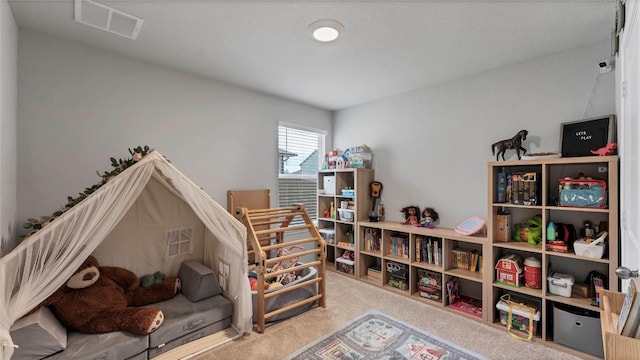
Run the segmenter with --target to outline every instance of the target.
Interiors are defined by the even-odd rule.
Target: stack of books
[[[437,238],[427,237],[421,236],[417,236],[415,241],[416,249],[415,255],[417,262],[422,262],[437,265],[442,265],[442,246],[441,239]]]
[[[479,269],[478,265],[479,255],[477,250],[472,250],[460,248],[456,248],[451,251],[451,266],[454,268],[459,268],[475,272]]]

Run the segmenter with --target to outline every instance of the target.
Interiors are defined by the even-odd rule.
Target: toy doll
[[[437,212],[432,208],[428,207],[424,209],[422,213],[422,217],[419,224],[424,227],[430,228],[434,228],[435,224],[434,223],[438,220],[439,216]]]
[[[416,206],[408,206],[400,210],[405,216],[405,222],[402,223],[404,224],[408,224],[413,225],[418,224],[418,214],[420,213],[420,209]]]

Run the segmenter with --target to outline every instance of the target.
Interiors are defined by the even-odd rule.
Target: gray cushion
[[[153,348],[185,335],[226,318],[232,316],[233,307],[231,302],[224,297],[220,295],[208,298],[195,303],[190,301],[180,294],[173,298],[162,302],[156,303],[150,306],[159,307],[164,313],[165,319],[162,325],[156,330],[149,334],[149,347]]]
[[[125,360],[148,360],[148,356],[147,352],[144,352],[137,355],[127,359]]]
[[[199,262],[194,260],[190,260],[182,263],[179,270],[178,276],[182,283],[182,292],[186,298],[193,302],[196,302],[206,298],[221,294],[222,292],[215,275],[212,270]]]
[[[227,328],[231,325],[231,318],[229,317],[224,319],[213,324],[192,332],[177,339],[171,341],[165,344],[164,346],[150,349],[148,351],[148,358],[151,359],[177,347],[210,335]]]
[[[119,360],[137,356],[141,353],[146,351],[148,347],[148,335],[136,335],[126,332],[120,331],[98,334],[83,334],[70,331],[68,335],[68,340],[67,349],[52,356],[46,360],[74,359],[93,360]]]
[[[12,359],[16,360],[35,359],[39,359],[65,349],[67,346],[67,330],[57,319],[53,313],[46,307],[42,307],[35,312],[16,321],[10,330],[10,332],[13,342],[20,347],[15,350]]]

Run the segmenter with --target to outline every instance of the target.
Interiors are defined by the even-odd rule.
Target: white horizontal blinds
[[[278,207],[289,207],[295,203],[303,203],[311,219],[316,219],[317,187],[317,178],[319,146],[323,139],[323,135],[315,132],[288,127],[280,126],[279,131],[278,151],[279,183],[279,192]],[[296,219],[299,223],[303,223],[303,219]]]

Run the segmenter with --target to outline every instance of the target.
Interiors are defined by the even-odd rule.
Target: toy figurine
[[[422,214],[422,218],[420,220],[419,225],[424,227],[431,228],[431,229],[435,227],[435,222],[439,219],[439,215],[438,214],[433,208],[428,207],[423,210]]]
[[[408,224],[413,225],[418,224],[418,214],[420,214],[420,209],[416,206],[408,206],[400,210],[405,216],[405,222],[402,223],[404,224]]]
[[[523,155],[526,154],[526,149],[522,147],[522,143],[526,138],[528,134],[528,130],[520,130],[516,135],[509,139],[502,140],[491,145],[492,153],[496,155],[496,161],[498,161],[501,154],[504,161],[505,159],[504,154],[507,149],[512,149],[516,150],[518,159],[521,160],[521,151]],[[497,148],[497,153],[495,152]]]
[[[615,143],[608,143],[603,147],[596,150],[590,150],[591,153],[595,155],[604,156],[610,155],[614,153],[617,146],[617,144]]]

